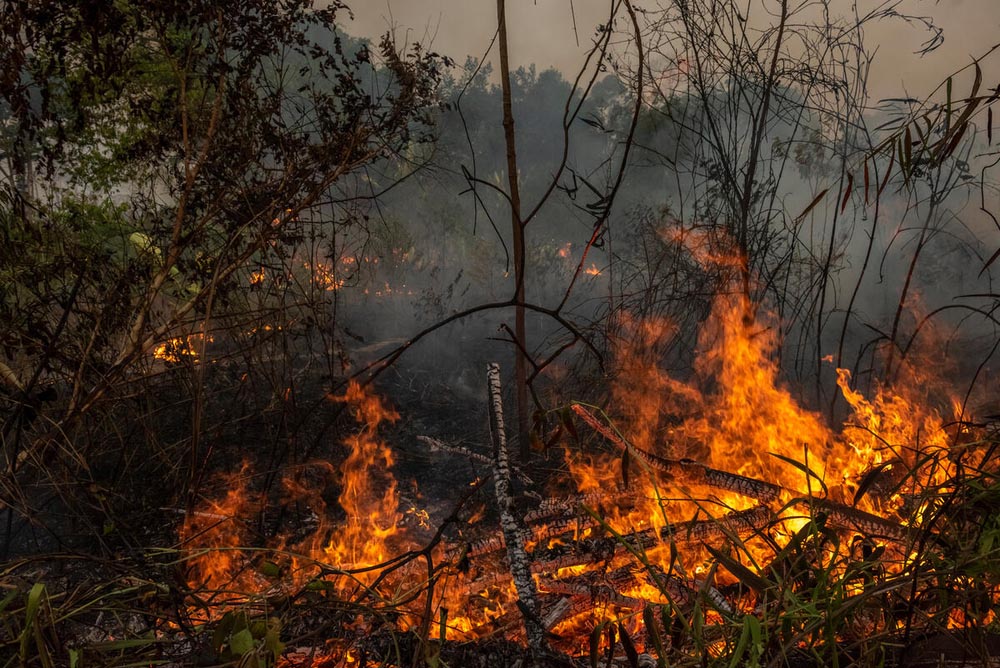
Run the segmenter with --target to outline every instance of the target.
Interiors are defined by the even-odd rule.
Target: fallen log
[[[620,489],[613,493],[594,492],[567,497],[561,497],[543,500],[535,509],[526,514],[525,522],[529,524],[544,522],[553,518],[560,518],[570,516],[579,516],[582,507],[599,508],[612,506],[619,508],[633,505],[634,501],[644,495],[638,491],[624,490]]]

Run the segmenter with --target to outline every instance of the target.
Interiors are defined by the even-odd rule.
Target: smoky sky
[[[877,50],[868,85],[873,98],[927,95],[937,85],[1000,42],[1000,0],[794,0],[790,5],[805,17],[811,12],[829,11],[830,15],[846,15],[856,8],[859,13],[894,11],[903,18],[884,18],[868,25],[865,37],[869,47]],[[462,62],[467,55],[482,57],[496,29],[496,2],[492,0],[371,0],[349,3],[356,19],[348,24],[349,32],[372,39],[392,29],[398,41],[419,42]],[[596,27],[607,20],[611,3],[597,0],[508,0],[507,5],[511,59],[515,66],[534,64],[540,70],[553,67],[568,76],[580,68]],[[750,16],[761,22],[776,12],[778,0],[735,0],[745,7]],[[921,56],[916,53],[933,35],[925,25],[925,18],[943,31],[944,42],[934,52]],[[653,8],[669,0],[638,0],[637,5]],[[986,62],[1000,61],[996,53]],[[486,60],[496,59],[495,49]]]

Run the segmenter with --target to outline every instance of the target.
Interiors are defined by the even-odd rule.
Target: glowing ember
[[[214,342],[214,336],[208,335],[207,339],[200,334],[193,334],[185,337],[178,337],[170,339],[155,346],[153,350],[153,357],[164,362],[179,363],[186,360],[194,363],[198,362],[199,354],[198,350],[203,342]]]
[[[324,262],[319,262],[313,263],[307,262],[303,262],[303,267],[311,272],[311,278],[313,285],[328,291],[334,291],[343,287],[346,282],[344,278],[338,276],[330,263]]]

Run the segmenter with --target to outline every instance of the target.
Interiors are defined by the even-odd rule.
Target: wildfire
[[[217,500],[206,500],[197,511],[189,514],[179,531],[180,543],[192,551],[193,556],[187,561],[189,582],[200,589],[224,596],[225,600],[238,600],[242,597],[232,592],[256,589],[259,584],[252,581],[252,577],[243,554],[238,548],[243,544],[245,529],[242,523],[252,516],[258,504],[248,491],[249,464],[245,461],[238,472],[222,476],[220,482],[229,489],[222,498]]]
[[[390,556],[388,550],[390,542],[397,532],[397,526],[402,516],[395,481],[388,473],[394,463],[391,449],[377,438],[378,426],[384,422],[395,422],[400,416],[386,405],[378,397],[368,393],[352,380],[345,395],[334,399],[350,404],[354,410],[356,420],[364,426],[359,432],[349,437],[345,443],[351,452],[341,468],[341,492],[338,499],[347,516],[346,522],[340,526],[323,549],[325,561],[346,568],[366,567],[382,562]]]
[[[583,271],[588,275],[595,276],[602,275],[602,270],[594,263],[590,263],[592,264]]]
[[[185,337],[175,337],[156,345],[153,350],[153,358],[170,363],[179,363],[185,360],[197,363],[199,358],[198,349],[203,342],[213,342],[215,338],[211,335],[205,336],[201,334],[192,334]]]
[[[311,271],[311,278],[313,285],[327,291],[334,291],[343,288],[346,283],[345,279],[339,276],[330,263],[322,262],[311,263],[309,262],[303,262],[303,267],[307,270]]]
[[[623,317],[616,342],[610,406],[619,435],[605,418],[594,426],[611,444],[603,453],[567,445],[564,455],[576,496],[543,501],[526,515],[526,548],[533,556],[532,576],[539,594],[567,607],[549,628],[572,649],[580,651],[596,624],[612,620],[640,632],[638,612],[649,605],[679,604],[705,595],[716,609],[705,612],[705,624],[724,624],[722,613],[753,615],[761,601],[750,595],[730,601],[716,588],[735,585],[740,571],[767,574],[796,533],[821,513],[854,533],[852,539],[819,544],[814,558],[842,575],[846,562],[862,563],[874,549],[884,554],[880,568],[899,571],[913,556],[906,531],[921,522],[926,509],[908,505],[907,495],[924,487],[945,484],[955,467],[947,453],[954,442],[945,426],[955,417],[920,393],[931,383],[915,369],[896,388],[876,387],[869,398],[852,386],[850,372],[837,368],[837,383],[849,415],[844,424],[832,428],[820,414],[803,406],[780,380],[778,321],[738,292],[718,297],[697,341],[698,353],[691,373],[680,378],[661,368],[662,349],[677,332],[671,322]],[[319,523],[308,539],[279,538],[270,546],[287,556],[279,568],[286,588],[320,581],[347,600],[407,601],[392,613],[398,628],[415,628],[429,610],[445,639],[477,638],[518,628],[520,617],[515,586],[503,563],[504,538],[444,544],[432,554],[440,569],[432,576],[413,568],[384,569],[397,555],[420,544],[415,535],[436,525],[426,511],[402,502],[391,471],[395,457],[378,432],[400,415],[354,382],[334,401],[348,405],[360,427],[343,440],[347,453],[338,467],[327,461],[285,475],[281,502],[308,507]],[[228,493],[220,500],[206,503],[181,528],[192,587],[202,590],[256,592],[276,585],[241,548],[253,540],[244,523],[267,501],[249,491],[247,467],[227,480]],[[858,535],[849,522],[869,522],[889,532],[885,540]],[[335,486],[342,520],[333,522],[322,491]],[[862,596],[868,584],[859,578],[844,582],[845,596]],[[710,540],[740,548],[724,562]],[[953,611],[947,623],[962,624],[967,616]],[[714,643],[708,651],[722,655],[729,646]],[[909,481],[893,476],[893,466],[908,472]],[[873,484],[873,473],[887,476],[888,484]],[[859,617],[857,624],[877,625],[875,618]],[[467,523],[474,526],[483,516],[478,509]],[[592,421],[599,410],[577,410]],[[358,617],[357,628],[368,631],[370,622]]]
[[[851,413],[841,428],[833,428],[818,414],[802,406],[779,380],[777,322],[761,308],[753,308],[741,294],[719,296],[699,336],[693,376],[676,378],[659,367],[660,354],[676,331],[669,321],[623,319],[616,351],[616,383],[611,387],[615,420],[626,440],[609,434],[617,452],[609,455],[584,454],[573,448],[566,449],[566,462],[581,497],[613,498],[617,492],[621,502],[602,508],[602,519],[616,534],[660,536],[661,540],[644,540],[641,548],[652,567],[698,580],[710,571],[722,583],[733,576],[717,569],[716,559],[695,543],[676,551],[670,543],[684,538],[679,528],[709,517],[718,523],[731,523],[738,513],[778,512],[763,524],[780,546],[809,521],[809,507],[818,504],[843,521],[875,522],[889,514],[883,528],[897,527],[896,535],[905,536],[906,527],[920,524],[925,513],[924,507],[906,507],[905,499],[921,489],[945,483],[955,473],[948,452],[954,440],[944,425],[959,417],[958,402],[950,401],[954,414],[946,418],[924,390],[931,384],[925,369],[910,369],[904,381],[893,388],[877,387],[871,400],[851,387],[849,371],[837,369],[838,385]],[[752,571],[763,571],[775,557],[775,545],[749,534],[740,545],[741,558]],[[624,583],[617,591],[626,610],[630,601],[666,602],[663,583]],[[902,545],[884,544],[883,567],[897,572],[911,558]],[[739,493],[707,481],[707,470],[743,475],[728,487],[745,486]],[[588,607],[580,632],[617,615]],[[824,548],[823,563],[838,564],[849,557]],[[893,466],[909,474],[906,486],[894,482]],[[730,256],[719,254],[724,267],[739,267]],[[768,511],[766,495],[773,492],[779,497]],[[855,595],[864,590],[861,583],[846,585]],[[710,253],[701,255],[700,262],[718,264]],[[884,474],[887,485],[869,484]],[[622,458],[635,448],[630,465]],[[656,472],[657,466],[677,473]]]
[[[265,494],[252,489],[248,463],[239,472],[219,479],[227,491],[221,498],[207,500],[188,516],[179,531],[182,547],[191,554],[186,562],[190,586],[194,591],[224,593],[217,601],[226,603],[215,612],[224,612],[228,607],[248,601],[262,591],[275,586],[275,576],[283,580],[282,588],[302,588],[315,581],[347,593],[379,576],[377,565],[410,545],[398,526],[402,517],[395,481],[389,472],[393,462],[392,452],[378,436],[379,425],[399,419],[397,413],[356,383],[350,383],[345,394],[331,399],[348,404],[361,426],[358,432],[345,438],[346,458],[338,470],[330,462],[319,462],[290,471],[282,481],[282,501],[286,506],[297,505],[311,509],[319,524],[306,541],[279,536],[269,546],[281,559],[281,564],[255,558],[249,549],[255,542],[249,524],[268,501]],[[321,491],[330,484],[339,484],[338,502],[347,519],[341,523],[331,522]],[[427,516],[418,508],[408,511],[417,518]],[[321,567],[335,574],[321,575]]]

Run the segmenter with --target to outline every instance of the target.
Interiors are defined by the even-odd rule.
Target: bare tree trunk
[[[525,353],[528,349],[525,330],[525,245],[525,226],[521,218],[514,124],[512,108],[507,33],[505,14],[505,0],[497,0],[498,26],[502,90],[503,122],[506,149],[513,241],[514,275],[516,284],[515,299],[515,320],[514,335],[517,340],[515,346],[515,390],[520,458],[523,462],[529,456],[528,415],[527,361]]]

